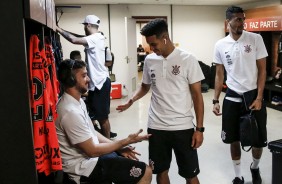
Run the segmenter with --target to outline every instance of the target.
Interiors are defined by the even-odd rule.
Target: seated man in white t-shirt
[[[91,120],[87,112],[86,106],[81,97],[88,89],[88,85],[90,80],[87,75],[86,64],[85,62],[76,60],[66,60],[59,65],[58,77],[64,88],[64,93],[60,99],[57,106],[58,112],[58,117],[56,120],[56,128],[63,164],[63,171],[67,173],[76,183],[85,182],[100,184],[109,184],[113,182],[117,184],[131,183],[146,184],[150,184],[152,177],[152,172],[150,167],[143,162],[138,161],[136,154],[139,154],[128,144],[139,142],[148,139],[150,135],[138,135],[143,131],[140,130],[124,139],[116,141],[112,141],[108,139],[95,130]]]

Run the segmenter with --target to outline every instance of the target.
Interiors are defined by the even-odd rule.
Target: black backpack
[[[251,111],[249,114],[246,114],[240,117],[240,140],[242,149],[247,152],[251,149],[253,145],[255,145],[258,141],[258,127],[257,122],[254,116]],[[249,149],[246,150],[245,147],[248,147],[249,145]]]

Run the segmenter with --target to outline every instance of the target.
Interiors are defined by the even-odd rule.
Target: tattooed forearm
[[[61,33],[64,38],[71,42],[72,38],[72,35],[66,31],[62,30],[62,32]]]
[[[56,29],[57,32],[63,37],[70,42],[74,44],[85,45],[87,45],[87,41],[84,39],[80,37],[77,37],[76,34],[72,33],[73,32],[66,31],[62,29],[57,26]]]

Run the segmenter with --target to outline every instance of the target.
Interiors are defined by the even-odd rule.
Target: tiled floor
[[[203,94],[205,105],[205,109],[204,124],[206,128],[204,135],[204,143],[198,150],[200,166],[201,171],[199,177],[201,184],[227,184],[232,183],[232,179],[234,178],[234,174],[232,162],[230,158],[229,145],[223,144],[220,137],[221,127],[221,117],[216,117],[212,112],[212,104],[213,92],[212,88],[209,92]],[[146,132],[147,117],[150,100],[150,93],[132,105],[128,110],[121,113],[118,113],[115,109],[118,105],[127,101],[127,98],[111,100],[111,110],[110,119],[112,131],[119,133],[117,138],[124,138],[130,133],[134,132],[141,128]],[[282,138],[281,129],[282,112],[271,109],[268,109],[268,141],[276,140]],[[264,151],[260,166],[262,178],[264,184],[271,184],[272,172],[272,154],[268,148],[265,148]],[[251,162],[251,153],[242,152],[242,173],[245,179],[245,184],[251,184],[251,175],[249,169]],[[175,159],[173,159],[169,173],[171,182],[171,184],[184,184],[185,180],[178,175]],[[148,142],[143,142],[141,143],[135,144],[136,150],[141,153],[140,160],[148,163]],[[153,178],[152,184],[156,184],[155,177]],[[221,98],[225,95],[222,93]]]

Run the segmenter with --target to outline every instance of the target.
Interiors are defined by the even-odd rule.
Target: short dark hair
[[[62,84],[63,86],[67,88],[72,87],[76,84],[76,81],[73,70],[80,69],[87,66],[87,64],[83,61],[69,59],[65,59],[67,60],[62,61],[59,66],[58,71],[58,79]]]
[[[74,61],[75,57],[76,56],[80,56],[80,54],[81,56],[80,51],[76,50],[72,51],[71,51],[70,55],[70,59],[73,59]]]
[[[232,5],[233,6],[228,7],[226,11],[226,19],[232,19],[234,13],[244,13],[244,10],[240,7]]]
[[[156,19],[152,20],[145,25],[141,30],[140,32],[143,36],[147,37],[151,36],[156,35],[157,38],[161,38],[159,37],[163,35],[163,33],[168,33],[168,27],[167,22],[163,19],[157,18],[159,19]]]

